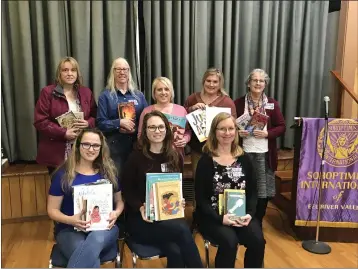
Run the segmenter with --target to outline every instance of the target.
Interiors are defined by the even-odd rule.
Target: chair
[[[56,243],[55,243],[52,248],[52,249],[49,262],[49,268],[57,267],[61,267],[63,268],[67,267],[68,260],[64,256],[60,250],[60,249]],[[101,262],[101,265],[113,262],[115,263],[115,268],[121,268],[121,257],[119,253],[118,252],[118,244],[116,241],[116,243],[113,248],[112,248],[107,252],[102,255],[102,253],[100,258]]]

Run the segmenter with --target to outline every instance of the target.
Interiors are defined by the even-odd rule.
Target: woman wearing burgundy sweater
[[[266,211],[268,200],[275,196],[275,181],[274,172],[277,168],[277,151],[276,138],[284,134],[286,128],[284,119],[277,101],[272,98],[265,95],[264,90],[268,84],[270,78],[264,70],[260,69],[254,69],[249,75],[246,81],[248,89],[248,93],[244,96],[235,100],[235,104],[238,117],[245,113],[252,115],[255,111],[265,114],[269,117],[267,125],[261,130],[253,130],[251,134],[248,130],[239,130],[239,134],[242,139],[243,149],[252,159],[256,163],[257,169],[257,177],[258,199],[256,210],[256,217],[259,221],[262,228],[262,221]]]

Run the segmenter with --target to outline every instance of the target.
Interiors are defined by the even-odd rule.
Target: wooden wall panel
[[[35,178],[35,185],[36,197],[36,201],[37,215],[45,215],[47,214],[46,205],[47,198],[46,191],[46,176],[42,175],[36,175]]]
[[[37,214],[36,194],[35,187],[35,177],[33,176],[22,176],[20,179],[21,195],[22,215],[22,217],[36,216]]]
[[[21,198],[20,183],[20,179],[17,175],[16,177],[9,177],[10,201],[11,199],[11,217],[13,218],[17,218],[22,217],[22,207]]]
[[[10,195],[9,178],[5,177],[7,178],[2,178],[1,183],[1,195],[2,193],[1,202],[1,207],[2,211],[1,215],[2,219],[7,219],[11,218],[11,204]]]

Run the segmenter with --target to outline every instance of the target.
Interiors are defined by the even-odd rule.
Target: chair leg
[[[137,264],[136,265],[137,261],[137,256],[133,251],[132,253],[132,258],[133,264],[133,268],[136,268]]]
[[[205,254],[206,262],[206,266],[207,268],[211,267],[209,265],[210,261],[209,256],[209,245],[210,245],[208,241],[206,240],[204,240]]]
[[[123,260],[124,250],[125,243],[124,240],[121,240],[119,243],[119,256],[117,256],[117,268],[122,268],[123,264]]]
[[[49,262],[49,267],[47,268],[53,268],[52,261],[52,259],[50,259]]]

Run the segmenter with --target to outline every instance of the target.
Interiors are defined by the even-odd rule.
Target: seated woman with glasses
[[[201,259],[196,245],[194,241],[189,227],[184,219],[176,219],[151,222],[145,216],[146,174],[151,173],[174,172],[181,172],[179,165],[181,156],[173,147],[173,136],[167,119],[164,114],[155,110],[144,116],[142,130],[142,134],[139,142],[140,150],[132,152],[122,172],[121,180],[123,188],[123,194],[126,205],[126,225],[129,233],[137,243],[152,245],[158,247],[167,256],[167,267],[179,268],[190,267],[202,267]]]
[[[153,105],[146,107],[143,111],[140,117],[138,132],[138,139],[141,135],[141,128],[143,123],[143,119],[146,114],[154,110],[158,110],[165,114],[169,119],[172,128],[174,139],[174,145],[178,152],[184,157],[184,148],[191,138],[191,131],[187,126],[185,117],[187,113],[186,109],[182,106],[173,103],[174,99],[174,91],[172,83],[168,78],[164,77],[158,77],[153,81],[152,86],[152,97],[156,103]],[[179,125],[184,122],[183,126]]]
[[[206,237],[210,238],[219,246],[215,260],[215,268],[231,268],[235,267],[235,263],[238,243],[245,245],[246,249],[244,264],[245,268],[254,267],[258,268],[262,266],[265,246],[261,227],[256,219],[254,218],[257,200],[256,180],[254,172],[255,168],[250,158],[244,154],[242,149],[238,144],[238,134],[235,122],[235,118],[226,113],[219,113],[213,120],[208,139],[203,148],[203,155],[198,163],[196,172],[195,181],[196,210],[194,216],[194,220],[198,226],[198,230]],[[245,190],[246,202],[245,215],[235,218],[232,213],[224,212],[219,212],[219,195],[223,194],[225,189]]]
[[[118,58],[113,61],[108,77],[107,85],[104,91],[100,94],[98,102],[97,124],[99,129],[103,132],[107,139],[108,144],[110,148],[111,156],[115,163],[118,169],[122,168],[133,148],[133,146],[137,139],[137,129],[140,115],[147,104],[143,94],[137,89],[133,80],[128,62],[123,58]]]
[[[79,134],[74,143],[73,149],[68,159],[54,172],[49,192],[47,209],[49,217],[56,222],[55,227],[55,239],[63,255],[68,259],[68,263],[67,267],[88,268],[100,268],[100,255],[102,252],[110,249],[117,244],[117,239],[119,232],[119,227],[115,224],[117,219],[123,211],[124,205],[121,194],[121,190],[118,181],[116,168],[110,157],[109,150],[102,133],[96,129],[85,129]],[[84,221],[80,219],[84,212],[74,215],[74,206],[72,186],[82,184],[95,182],[100,179],[107,179],[113,186],[114,210],[108,215],[108,230],[85,232],[83,230],[89,227],[91,220]],[[81,230],[77,232],[74,228]]]

